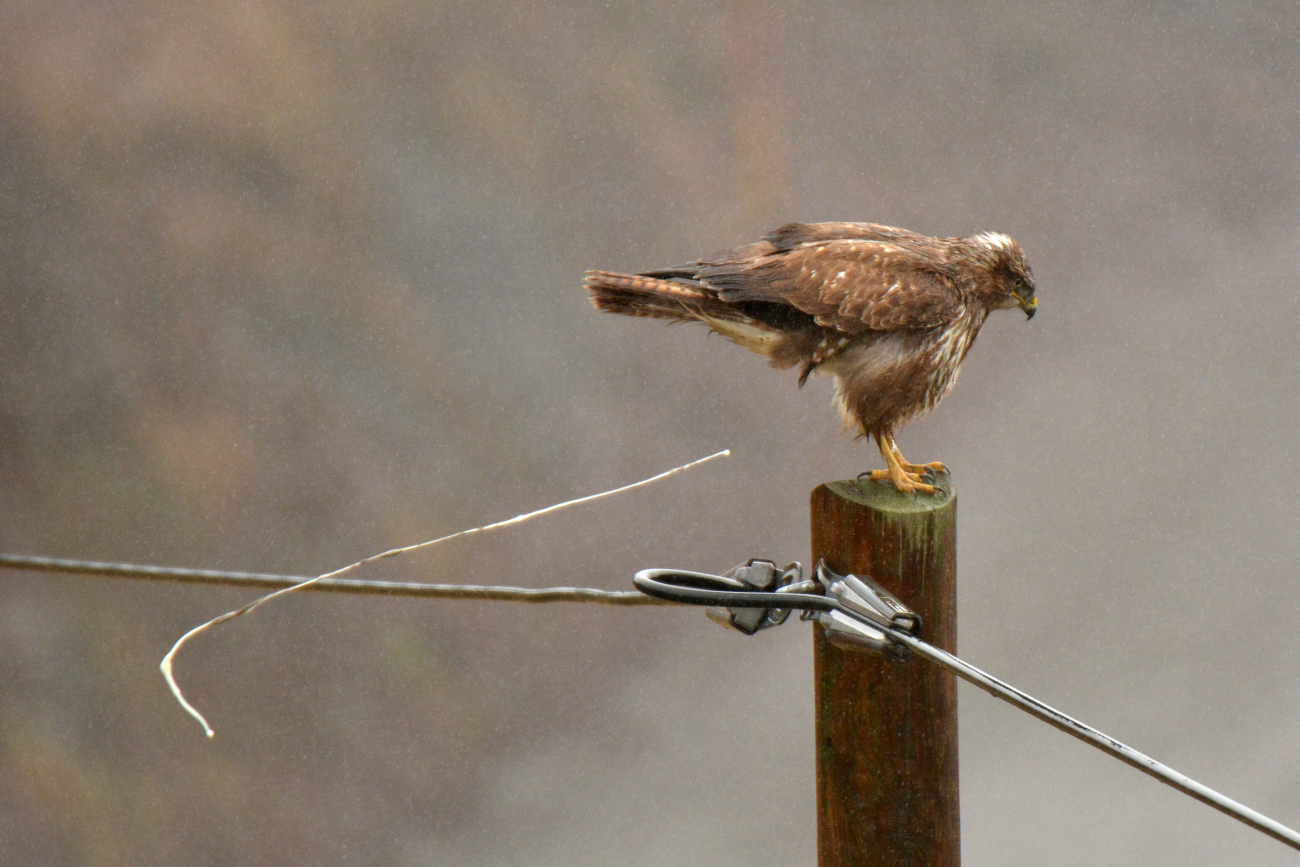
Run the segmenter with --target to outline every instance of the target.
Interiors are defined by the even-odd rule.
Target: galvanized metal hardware
[[[898,629],[910,635],[919,635],[921,618],[869,577],[838,575],[823,562],[817,564],[813,579],[804,580],[802,565],[796,562],[780,568],[772,560],[753,559],[719,576],[655,570],[655,578],[637,582],[643,591],[660,598],[675,598],[666,589],[672,587],[679,593],[686,587],[705,592],[716,592],[725,603],[705,609],[709,620],[749,635],[785,622],[793,607],[799,607],[800,600],[788,607],[774,607],[778,596],[821,595],[830,604],[821,610],[811,609],[802,599],[802,619],[815,620],[825,627],[828,639],[843,650],[875,653],[900,661],[910,657],[908,649],[888,635],[881,627]],[[768,593],[765,607],[754,606],[752,598],[741,600],[735,593]],[[677,600],[698,603],[698,598]]]
[[[921,618],[871,579],[854,575],[840,576],[819,560],[815,572],[816,578],[828,596],[835,599],[856,617],[837,610],[818,612],[814,618],[826,628],[826,637],[834,645],[844,650],[876,653],[902,662],[911,656],[911,652],[880,627],[898,629],[910,635],[919,636]]]
[[[796,562],[779,569],[773,561],[761,559],[751,559],[745,564],[734,568],[721,576],[736,582],[739,587],[759,592],[778,593],[784,588],[802,583],[802,565]],[[709,607],[705,612],[709,619],[725,627],[735,629],[747,635],[752,635],[761,630],[784,623],[790,612],[790,608],[745,608]]]

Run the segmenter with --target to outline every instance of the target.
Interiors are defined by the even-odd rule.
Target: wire
[[[647,594],[686,604],[719,606],[724,609],[797,609],[807,612],[819,612],[815,618],[828,633],[870,640],[876,652],[888,653],[888,639],[908,648],[915,654],[1054,727],[1281,842],[1300,851],[1300,833],[1212,789],[1031,696],[942,649],[923,641],[893,618],[900,612],[913,613],[872,581],[855,576],[838,576],[819,562],[816,576],[829,591],[824,595],[801,592],[801,582],[766,591],[728,576],[668,569],[641,570],[634,578],[635,585]],[[882,592],[888,597],[888,603],[879,597]],[[734,620],[730,624],[745,632]],[[845,629],[846,622],[855,628]]]
[[[612,591],[593,588],[558,587],[542,588],[398,582],[335,578],[322,580],[301,588],[305,592],[322,592],[535,603],[585,603],[626,607],[674,604],[634,591]],[[310,576],[236,572],[76,560],[0,553],[0,567],[42,572],[226,586],[269,588],[281,588],[299,585],[310,580]]]
[[[1092,745],[1131,766],[1293,848],[1300,849],[1300,833],[1180,773],[1109,736],[1065,714],[951,654],[903,631],[873,621],[871,625],[884,631],[922,657],[1062,731]],[[637,591],[617,591],[568,587],[536,588],[373,581],[335,578],[321,580],[300,588],[304,591],[541,603],[574,602],[621,606],[672,605],[698,601],[708,593],[697,588],[664,585],[684,598],[675,601],[653,597]],[[76,560],[0,553],[0,568],[68,574],[200,584],[268,588],[294,587],[311,579],[299,576],[192,569]],[[772,604],[771,594],[729,592],[704,601],[745,607],[746,603]],[[792,607],[815,609],[838,606],[827,597],[783,594],[781,602]],[[667,570],[649,570],[641,574],[661,573],[699,578],[717,578],[708,575]]]
[[[1300,833],[1151,758],[1096,729],[1059,711],[1054,708],[943,650],[918,639],[900,630],[881,626],[892,638],[909,647],[912,651],[992,695],[1021,709],[1040,720],[1105,752],[1115,758],[1175,789],[1230,816],[1294,849],[1300,850]]]

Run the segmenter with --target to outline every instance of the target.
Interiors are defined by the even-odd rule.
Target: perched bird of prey
[[[888,469],[871,472],[871,479],[888,479],[902,492],[934,493],[933,472],[945,469],[940,462],[918,465],[905,461],[893,436],[908,420],[932,409],[956,382],[961,364],[990,311],[1018,307],[1032,319],[1038,302],[1030,268],[1018,244],[1005,234],[984,231],[962,238],[932,238],[901,229],[869,223],[831,222],[784,225],[758,242],[678,267],[631,275],[601,271],[588,271],[585,284],[594,306],[600,311],[683,322],[698,321],[740,346],[763,355],[778,369],[800,366],[799,386],[813,373],[829,373],[835,377],[836,400],[846,426],[876,440]]]

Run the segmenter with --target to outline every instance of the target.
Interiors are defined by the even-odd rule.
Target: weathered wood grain
[[[818,867],[845,867],[868,864],[879,867],[957,867],[960,862],[956,682],[952,675],[917,660],[898,663],[872,655],[843,651],[829,644],[819,624],[814,630],[817,761]],[[922,616],[922,638],[951,652],[956,650],[956,501],[949,477],[940,475],[936,496],[902,495],[890,484],[854,481],[836,482],[818,487],[811,495],[812,552],[838,573],[868,574]]]

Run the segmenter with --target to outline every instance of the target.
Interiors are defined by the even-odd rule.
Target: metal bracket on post
[[[921,618],[868,576],[861,577],[853,575],[840,576],[819,560],[815,572],[816,578],[826,594],[861,617],[851,617],[838,610],[821,611],[809,618],[821,623],[831,644],[843,650],[875,653],[897,661],[904,661],[911,656],[910,651],[877,626],[893,628],[919,638]]]

